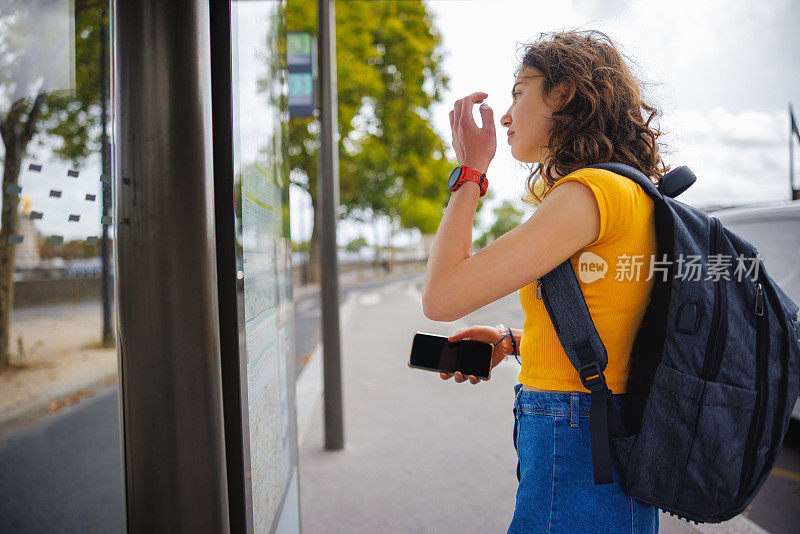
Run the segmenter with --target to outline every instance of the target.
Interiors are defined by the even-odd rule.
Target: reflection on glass
[[[108,169],[108,2],[93,0],[0,0],[0,153],[3,177],[0,223],[0,532],[124,531],[116,384],[118,358],[113,344],[109,220],[103,217],[110,207]]]
[[[293,457],[296,453],[296,439],[290,433],[290,388],[287,380],[294,377],[291,354],[291,297],[288,169],[286,150],[288,114],[285,56],[285,6],[279,1],[232,2],[233,96],[234,122],[234,167],[238,249],[243,263],[245,322],[247,341],[247,394],[246,405],[249,421],[249,482],[251,487],[253,524],[255,532],[269,532],[276,520],[292,480]]]

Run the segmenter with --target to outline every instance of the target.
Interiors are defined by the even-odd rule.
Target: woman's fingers
[[[476,384],[485,379],[479,379],[473,375],[466,377],[459,371],[454,371],[456,373],[452,374],[441,372],[439,377],[444,380],[449,380],[452,376],[458,384],[459,383],[469,380],[471,384]]]
[[[468,337],[471,332],[471,328],[460,330],[448,337],[448,342],[454,342]]]
[[[493,134],[495,131],[493,115],[493,111],[489,105],[482,104],[479,109],[480,114],[482,119],[482,130],[491,131]]]
[[[465,381],[468,380],[473,384],[477,384],[479,381],[474,375],[470,375],[466,377],[459,371],[455,371],[454,375],[456,383],[460,383]]]
[[[459,125],[461,117],[462,110],[461,109],[461,99],[455,101],[453,113],[454,112],[453,122],[455,126]]]
[[[488,94],[483,92],[475,92],[465,97],[455,101],[453,110],[450,113],[450,119],[451,129],[465,126],[460,122],[463,120],[467,121],[467,124],[471,123],[477,130],[477,126],[472,115],[472,106],[476,103],[481,103],[484,99],[488,97]]]
[[[459,121],[465,121],[465,123],[460,125],[463,127],[473,127],[477,130],[477,124],[476,124],[472,114],[472,106],[476,103],[481,103],[484,99],[488,97],[488,94],[483,92],[475,92],[458,101],[460,104],[460,111],[456,113],[456,119]]]
[[[469,377],[465,377],[461,372],[462,371],[456,371],[455,375],[456,377],[456,382],[460,383],[469,380],[471,384],[476,384],[478,383],[478,379],[473,375],[469,375]]]
[[[475,122],[472,116],[472,102],[470,102],[465,98],[458,101],[457,106],[459,111],[456,114],[456,119],[455,123],[457,128],[463,132],[469,121]]]

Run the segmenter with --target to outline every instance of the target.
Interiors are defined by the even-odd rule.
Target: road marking
[[[360,296],[358,300],[359,304],[363,306],[380,304],[381,299],[381,295],[377,292],[368,292],[370,293],[365,293]]]
[[[800,482],[800,473],[794,472],[789,470],[778,468],[772,468],[771,474],[781,478],[795,482]]]

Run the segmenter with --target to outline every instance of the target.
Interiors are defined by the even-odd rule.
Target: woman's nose
[[[511,119],[510,115],[507,111],[501,118],[500,120],[500,124],[504,127],[510,127],[511,123]]]

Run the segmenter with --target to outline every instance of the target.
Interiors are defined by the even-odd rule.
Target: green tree
[[[493,210],[494,222],[490,228],[474,243],[477,248],[484,248],[490,241],[498,238],[516,227],[521,223],[524,213],[516,208],[510,200],[505,200]]]
[[[308,241],[304,241],[298,242],[292,241],[292,251],[295,252],[303,252],[307,253],[308,251],[308,247],[309,243]]]
[[[436,231],[449,196],[446,181],[455,163],[445,157],[446,147],[431,125],[431,107],[441,99],[449,81],[441,69],[440,36],[424,3],[416,1],[378,1],[372,2],[340,2],[336,4],[337,72],[340,188],[341,218],[374,223],[379,216],[389,217],[392,228],[418,229],[427,235]],[[310,246],[309,280],[319,280],[319,213],[317,209],[319,121],[307,118],[290,120],[289,152],[292,181],[310,194],[314,217]],[[317,34],[316,0],[297,0],[288,3],[287,14],[288,28],[292,31],[306,30]]]
[[[58,144],[48,147],[54,155],[76,166],[91,154],[107,146],[103,135],[105,128],[101,125],[104,61],[102,43],[107,32],[107,2],[100,0],[76,0],[74,6],[75,36],[75,90],[52,91],[47,86],[47,68],[37,63],[47,57],[31,57],[27,55],[32,36],[39,36],[49,28],[42,28],[36,9],[41,7],[39,2],[4,3],[0,11],[0,133],[4,146],[3,160],[2,211],[0,215],[0,368],[9,365],[9,338],[10,320],[13,304],[13,278],[16,248],[9,240],[17,231],[19,198],[16,192],[22,163],[35,137],[44,146],[44,139],[58,139]],[[23,65],[46,71],[34,76]]]
[[[349,252],[359,252],[361,248],[362,248],[368,245],[367,240],[362,236],[359,237],[352,240],[346,245],[345,249]]]

